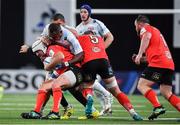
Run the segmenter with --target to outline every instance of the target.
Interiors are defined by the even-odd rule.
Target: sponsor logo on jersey
[[[145,27],[144,29],[143,27],[140,31],[140,35],[144,34],[146,31]]]
[[[92,50],[94,52],[100,52],[102,50],[98,47],[93,47]]]

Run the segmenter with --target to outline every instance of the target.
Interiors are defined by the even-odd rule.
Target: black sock
[[[69,88],[69,92],[74,96],[74,99],[75,97],[77,101],[78,100],[85,108],[87,101],[86,99],[79,90],[75,90],[75,88],[71,88],[70,90]]]
[[[61,104],[63,107],[67,107],[68,105],[68,103],[65,97],[64,98],[64,94],[62,94]]]

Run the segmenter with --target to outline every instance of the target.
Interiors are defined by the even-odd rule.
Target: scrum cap
[[[47,48],[41,40],[39,40],[35,41],[32,45],[32,51],[35,52],[40,50],[44,52],[42,53],[46,53]]]
[[[91,7],[87,4],[85,4],[81,6],[80,9],[81,10],[82,9],[86,9],[88,12],[90,18],[91,14]]]

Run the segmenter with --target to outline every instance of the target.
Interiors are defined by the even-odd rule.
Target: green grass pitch
[[[105,116],[98,118],[100,119],[79,120],[77,118],[78,116],[82,116],[84,113],[84,107],[75,100],[71,95],[67,93],[65,96],[69,102],[73,105],[75,111],[71,118],[67,120],[36,120],[22,119],[19,115],[23,112],[27,112],[34,109],[33,108],[35,103],[36,98],[35,94],[4,94],[3,98],[0,101],[0,124],[50,124],[79,124],[116,124],[114,125],[121,124],[127,124],[125,125],[132,124],[180,124],[180,121],[176,121],[180,118],[180,113],[177,111],[162,97],[159,98],[164,107],[167,109],[167,112],[161,116],[156,120],[150,122],[147,118],[150,114],[152,112],[152,108],[149,102],[142,96],[137,96],[133,95],[129,97],[135,109],[144,119],[144,121],[135,121],[131,118],[126,110],[114,99],[113,108],[113,112],[112,116]],[[49,112],[51,108],[52,101],[51,99],[46,108],[44,115],[45,114]],[[95,107],[100,110],[100,105],[97,99],[94,96],[95,102]],[[62,111],[62,106],[61,109]]]

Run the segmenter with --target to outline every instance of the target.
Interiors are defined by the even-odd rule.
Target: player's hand
[[[142,55],[138,54],[137,56],[136,54],[135,63],[138,65],[140,65],[141,61],[140,61],[142,57]]]
[[[68,62],[63,62],[57,65],[56,66],[55,68],[56,70],[64,68],[70,66]]]
[[[27,52],[29,48],[29,46],[25,44],[21,46],[19,53],[27,53]]]
[[[42,36],[40,39],[44,44],[48,46],[48,44],[49,46],[52,42],[48,36]]]
[[[142,56],[140,59],[140,64],[142,64],[145,63],[143,64],[147,63],[147,59],[146,56]],[[137,55],[138,54],[133,54],[132,57],[132,61],[135,62]]]
[[[138,54],[133,54],[132,56],[132,60],[134,63],[137,55]]]

